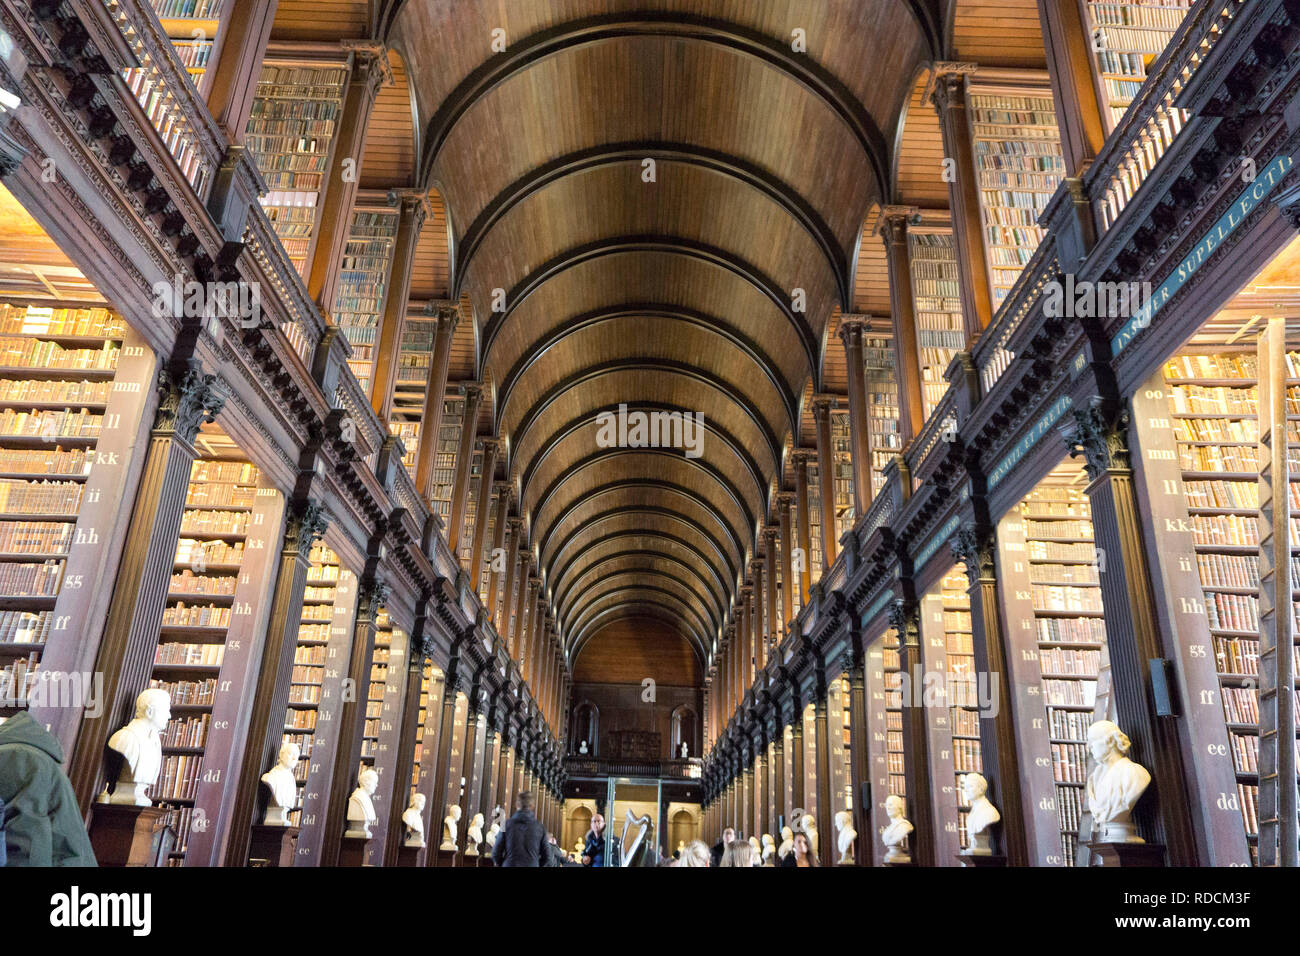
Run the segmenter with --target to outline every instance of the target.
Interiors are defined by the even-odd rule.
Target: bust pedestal
[[[420,866],[420,857],[428,848],[424,846],[411,846],[404,843],[398,848],[397,867],[416,867]]]
[[[249,866],[279,867],[293,867],[300,827],[291,826],[259,825],[252,826],[250,846]]]
[[[1165,867],[1165,847],[1161,844],[1097,841],[1087,843],[1088,848],[1100,858],[1102,867]]]
[[[491,867],[495,865],[494,860],[491,854],[485,853],[478,858],[477,866],[482,867]]]
[[[913,867],[916,865],[914,861],[910,859],[903,861],[892,861],[884,860],[881,865],[887,867],[896,867],[900,868],[907,867]]]
[[[967,854],[959,853],[955,855],[962,866],[975,868],[984,867],[1006,867],[1007,859],[1004,855],[994,854]]]
[[[166,810],[159,807],[104,803],[95,803],[89,834],[96,859],[101,867],[144,867],[157,865],[157,839],[164,826]]]
[[[444,849],[440,848],[430,851],[435,853],[434,866],[445,868],[456,867],[458,864],[458,851],[455,849]]]
[[[341,847],[338,861],[338,865],[342,867],[360,867],[365,865],[367,847],[371,838],[359,836],[345,836],[341,837]]]

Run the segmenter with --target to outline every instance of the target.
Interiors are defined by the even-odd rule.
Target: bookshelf
[[[928,419],[949,387],[944,374],[954,355],[966,346],[966,335],[961,305],[955,241],[950,229],[915,227],[908,230],[908,236],[912,289],[914,300],[924,414]],[[897,389],[894,385],[895,410],[897,406]]]
[[[408,320],[403,330],[389,429],[403,438],[406,451],[403,461],[411,475],[415,477],[419,437],[422,428],[433,346],[437,325],[435,321]],[[444,398],[443,417],[435,452],[434,509],[445,520],[449,513],[456,455],[459,443],[459,425],[463,416],[464,398]],[[452,432],[447,426],[454,423],[456,429]]]
[[[221,24],[227,0],[148,0],[158,18],[165,33],[171,40],[181,63],[198,89],[205,90],[203,80]]]
[[[873,497],[883,489],[885,482],[883,469],[902,449],[896,355],[891,337],[882,335],[871,335],[864,338],[864,370],[868,409],[868,426],[870,434],[872,491]]]
[[[972,81],[969,92],[971,129],[994,310],[1000,307],[1036,250],[1044,234],[1036,222],[1066,174],[1052,93],[1045,82],[1041,87],[1029,85],[1001,88]]]
[[[1093,721],[1097,702],[1099,671],[1107,659],[1098,554],[1094,542],[1089,500],[1084,489],[1086,478],[1075,465],[1072,481],[1067,475],[1044,481],[1019,504],[1018,511],[1024,527],[1028,578],[1033,609],[1042,697],[1046,712],[1062,865],[1072,866],[1077,856],[1080,818],[1087,805],[1083,794],[1088,772],[1087,731]]]
[[[1151,67],[1171,40],[1194,0],[1141,0],[1137,2],[1113,2],[1109,0],[1088,0],[1086,5],[1091,42],[1093,68],[1108,133],[1117,127],[1147,78]]]
[[[830,425],[834,467],[834,498],[836,521],[836,541],[852,528],[855,516],[855,497],[853,464],[851,459],[852,445],[849,410],[834,407],[830,412]]]
[[[417,729],[408,799],[408,802],[420,791],[421,778],[433,769],[432,765],[436,757],[436,738],[429,735],[429,722],[438,712],[440,701],[437,683],[442,674],[427,658],[422,669],[420,694],[415,725]],[[422,773],[426,752],[429,759],[429,767]]]
[[[802,737],[804,750],[803,763],[804,777],[803,784],[805,813],[817,818],[818,813],[817,744],[816,723],[816,709],[814,704],[808,704],[803,711],[803,732]],[[819,834],[819,845],[821,840],[834,839],[833,834]]]
[[[823,570],[821,487],[818,461],[814,458],[810,458],[807,463],[807,484],[809,539],[808,566],[812,582],[818,580]]]
[[[253,652],[265,627],[267,583],[273,577],[274,553],[284,501],[276,490],[262,485],[260,472],[215,424],[204,424],[194,444],[199,453],[192,466],[149,685],[170,693],[172,717],[165,731],[162,770],[150,796],[165,809],[178,837],[168,865],[213,866],[226,779],[234,772],[244,742],[234,733],[252,702],[246,699],[254,684],[261,655]]]
[[[867,744],[867,773],[871,788],[871,818],[869,822],[869,834],[859,834],[859,840],[869,838],[873,864],[879,865],[884,853],[876,833],[885,820],[884,799],[893,792],[906,796],[901,731],[901,711],[898,707],[898,664],[896,631],[887,630],[867,644],[865,665],[867,726],[864,738]]]
[[[1135,398],[1135,418],[1144,450],[1143,486],[1152,503],[1153,518],[1172,530],[1161,543],[1156,561],[1178,638],[1179,665],[1190,702],[1188,718],[1198,781],[1221,795],[1210,818],[1215,866],[1257,862],[1259,718],[1258,685],[1260,564],[1258,441],[1258,354],[1253,335],[1223,334],[1208,326],[1166,362]],[[1294,510],[1300,501],[1300,350],[1287,352],[1289,499]],[[1292,611],[1294,617],[1300,592],[1300,535],[1294,515],[1290,526]]]
[[[936,861],[948,866],[958,852],[969,845],[966,829],[967,808],[960,793],[959,780],[964,773],[982,771],[979,731],[979,704],[975,676],[971,617],[966,575],[954,566],[923,596],[921,610],[922,657],[927,675],[943,675],[942,686],[933,677],[921,681],[921,675],[902,675],[902,703],[924,707],[929,744],[935,818],[942,829],[937,835]]]
[[[479,503],[479,499],[483,498],[487,489],[482,488],[483,452],[476,442],[471,454],[471,462],[467,482],[465,498],[465,513],[456,541],[456,552],[461,566],[467,567],[471,556],[473,536]],[[453,540],[449,529],[448,540]],[[474,427],[472,422],[467,427]]]
[[[252,152],[269,189],[260,201],[294,268],[305,277],[317,213],[348,74],[345,66],[305,65],[269,62],[263,65],[246,133],[246,144]]]
[[[827,713],[830,753],[832,814],[853,807],[853,779],[851,761],[851,718],[850,685],[847,675],[842,674],[832,682],[828,692]]]
[[[382,316],[398,223],[398,212],[389,210],[358,209],[354,212],[339,274],[333,312],[334,321],[342,330],[353,350],[348,363],[365,393],[370,396],[380,320]]]
[[[114,383],[127,329],[121,317],[102,307],[52,307],[0,301],[0,715],[11,715],[41,697],[37,684],[44,649],[55,637],[69,601],[88,584],[84,556],[106,536],[80,520],[84,505],[100,501],[103,491],[91,476],[97,447],[108,429],[121,427],[123,409]]]
[[[379,836],[386,833],[388,815],[394,787],[404,786],[398,779],[397,759],[405,698],[405,686],[409,636],[408,632],[393,622],[387,609],[381,609],[377,617],[360,766],[373,768],[379,776],[379,788],[375,802],[377,821],[372,831]],[[381,838],[371,842],[366,849],[368,864],[379,865],[382,861],[385,841]]]

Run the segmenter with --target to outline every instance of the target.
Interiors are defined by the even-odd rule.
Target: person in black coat
[[[733,827],[728,827],[724,829],[721,841],[714,846],[711,851],[711,866],[715,868],[720,866],[722,857],[726,847],[736,839],[736,833]]]
[[[493,852],[495,865],[505,867],[539,867],[549,859],[546,829],[533,813],[534,799],[531,792],[524,791],[517,796],[517,811],[507,820],[498,837]]]
[[[587,833],[582,854],[582,861],[585,866],[594,867],[604,867],[605,836],[604,832],[605,824],[603,816],[598,813],[591,818],[591,828]]]

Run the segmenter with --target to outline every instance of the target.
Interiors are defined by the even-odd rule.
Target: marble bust
[[[449,808],[448,813],[444,820],[443,839],[439,849],[454,851],[457,847],[458,824],[462,816],[462,810],[458,805],[454,805]]]
[[[967,820],[967,831],[971,846],[962,852],[964,855],[985,856],[993,854],[990,845],[991,827],[1000,821],[1001,817],[1000,813],[987,797],[988,782],[980,773],[968,773],[961,777],[960,784],[963,797],[969,809]]]
[[[579,748],[578,753],[582,755],[588,754],[588,746],[586,740],[581,740]]]
[[[753,849],[751,866],[757,866],[761,865],[762,859],[762,848],[757,836],[751,835],[747,841]]]
[[[881,839],[887,850],[884,860],[885,863],[911,863],[911,858],[906,848],[908,837],[913,830],[913,825],[904,816],[906,807],[904,798],[896,794],[891,794],[884,802],[884,808],[890,823],[880,829]]]
[[[788,825],[781,828],[781,833],[782,841],[777,851],[778,858],[783,858],[793,851],[793,831]]]
[[[815,817],[810,814],[805,814],[800,821],[800,831],[804,833],[808,838],[811,849],[815,853],[819,853],[819,836],[816,827]]]
[[[687,759],[689,750],[687,742],[683,741],[680,745],[680,755],[681,759]]]
[[[425,847],[423,814],[426,804],[426,798],[424,794],[417,793],[412,798],[410,803],[402,815],[402,822],[405,828],[405,846],[415,848],[421,848]]]
[[[290,826],[289,814],[296,806],[298,793],[295,769],[301,754],[299,746],[291,742],[286,742],[280,747],[277,764],[260,778],[269,791],[269,798],[263,820],[263,825],[286,827]]]
[[[484,840],[483,828],[485,820],[483,813],[476,813],[472,818],[467,833],[467,846],[464,855],[473,857],[480,855],[480,847]]]
[[[774,865],[773,858],[776,853],[777,848],[772,834],[764,833],[761,838],[761,857],[762,865],[766,866],[770,866]]]
[[[373,769],[363,767],[358,776],[358,786],[350,796],[347,811],[348,829],[343,836],[368,839],[372,836],[370,828],[377,823],[377,815],[372,801],[377,788],[379,776]]]
[[[1088,730],[1087,745],[1095,765],[1087,780],[1086,798],[1095,823],[1097,839],[1101,842],[1144,843],[1143,839],[1136,835],[1131,818],[1132,810],[1152,780],[1149,771],[1127,757],[1132,742],[1114,722],[1104,720],[1093,723]]]
[[[844,810],[836,813],[834,820],[837,833],[837,848],[839,852],[838,865],[851,865],[855,864],[854,855],[854,844],[857,836],[857,832],[852,825],[852,815],[850,811]]]
[[[148,788],[155,784],[162,766],[162,735],[170,718],[170,695],[164,690],[151,688],[143,691],[137,697],[134,719],[114,733],[108,741],[108,747],[122,756],[123,763],[108,803],[150,807],[152,802],[147,793]]]

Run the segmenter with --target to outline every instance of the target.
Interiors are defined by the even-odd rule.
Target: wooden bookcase
[[[828,737],[830,745],[831,797],[831,815],[843,810],[852,808],[853,794],[853,782],[851,762],[851,711],[849,695],[849,681],[847,675],[843,674],[832,681],[828,690],[827,705]],[[832,831],[829,836],[833,841],[836,834]]]
[[[263,66],[246,133],[246,145],[252,152],[269,190],[260,200],[294,267],[305,277],[317,217],[348,74],[345,64],[317,64],[268,61]]]
[[[405,699],[405,684],[409,643],[408,632],[393,622],[386,609],[381,609],[377,618],[360,766],[374,768],[379,778],[375,802],[377,821],[371,830],[376,836],[366,848],[366,862],[372,865],[381,865],[384,851],[384,840],[394,787],[403,788],[396,765]]]
[[[853,465],[851,458],[852,443],[849,412],[847,408],[837,408],[830,411],[830,422],[834,467],[834,482],[836,526],[835,532],[837,541],[852,528],[855,516],[855,497]]]
[[[808,565],[811,581],[816,582],[821,576],[823,568],[821,485],[819,477],[819,466],[815,458],[807,461],[807,494],[808,502],[809,546]]]
[[[1092,64],[1107,134],[1116,128],[1147,78],[1151,67],[1171,40],[1194,0],[1142,0],[1138,2],[1114,2],[1110,0],[1086,0],[1087,24],[1091,36]]]
[[[868,834],[859,833],[859,840],[868,840],[872,851],[871,865],[880,865],[884,856],[884,849],[880,842],[877,831],[886,821],[885,798],[892,793],[907,796],[902,766],[901,711],[897,706],[897,690],[888,688],[898,680],[897,634],[890,629],[868,644],[866,654],[867,736],[867,772],[871,788],[872,830]],[[893,640],[892,669],[889,665],[891,658],[888,643]]]
[[[878,334],[865,336],[863,345],[865,382],[868,407],[868,425],[870,434],[872,490],[873,496],[883,489],[885,481],[883,469],[902,449],[896,355],[891,337]]]
[[[977,73],[969,85],[969,112],[993,305],[995,310],[1002,304],[1045,234],[1036,222],[1066,174],[1052,92],[1044,76],[1041,84],[1026,81],[1003,85],[981,82]]]
[[[205,92],[207,87],[203,80],[220,28],[227,0],[148,0],[171,42],[179,59],[197,88]]]
[[[339,275],[332,316],[353,348],[348,363],[366,395],[370,396],[380,320],[383,313],[398,224],[398,214],[394,210],[361,208],[354,211]],[[413,457],[418,427],[408,435],[400,429],[394,432],[404,439],[409,453]]]
[[[76,682],[63,682],[55,695],[48,684],[36,687],[42,667],[55,675],[92,676],[94,635],[85,624],[104,614],[94,606],[110,583],[119,545],[114,532],[128,490],[129,464],[155,370],[154,357],[117,314],[99,305],[33,303],[3,298],[0,307],[0,525],[0,717],[30,706],[38,720],[50,721],[71,702],[53,699],[76,690]]]
[[[403,329],[399,352],[397,372],[389,427],[390,432],[403,440],[405,451],[403,462],[409,473],[414,477],[431,361],[436,322],[408,318]]]
[[[967,578],[954,566],[921,600],[921,641],[925,675],[904,675],[912,707],[924,706],[929,744],[932,794],[936,824],[936,862],[940,865],[956,865],[955,854],[969,845],[966,830],[967,807],[962,800],[958,780],[965,773],[982,771],[975,685],[969,680],[974,671],[973,642]]]
[[[1208,840],[1215,865],[1247,864],[1257,860],[1259,715],[1258,696],[1260,566],[1257,352],[1253,336],[1220,335],[1207,330],[1171,357],[1134,398],[1135,419],[1142,452],[1139,489],[1148,498],[1153,519],[1166,530],[1152,556],[1177,638],[1178,662],[1197,778],[1213,799],[1207,802],[1211,828]],[[1293,510],[1300,501],[1300,350],[1288,350],[1287,419],[1290,500]],[[1290,529],[1293,618],[1300,595],[1300,530],[1293,516]]]
[[[170,865],[210,866],[220,862],[219,834],[231,799],[228,781],[237,770],[246,741],[236,732],[247,718],[269,611],[266,597],[273,582],[284,504],[281,493],[263,484],[259,471],[214,423],[200,429],[174,559],[173,570],[156,649],[150,685],[170,692],[172,717],[165,732],[162,771],[151,793],[156,805],[165,806],[178,837]]]
[[[961,304],[955,241],[950,227],[919,225],[908,229],[909,260],[916,321],[916,332],[924,413],[927,420],[948,389],[945,373],[955,354],[966,346],[966,334]]]

